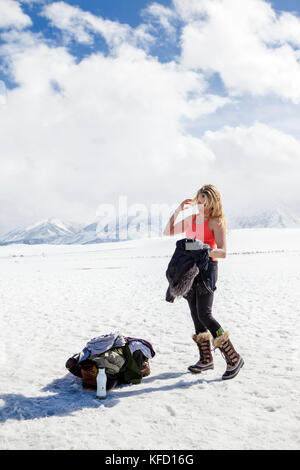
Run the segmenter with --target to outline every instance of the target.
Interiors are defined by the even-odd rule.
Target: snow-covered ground
[[[191,338],[194,331],[187,302],[183,297],[172,304],[165,301],[167,283],[165,272],[177,239],[166,237],[86,246],[16,245],[0,247],[1,274],[0,403],[0,449],[300,449],[300,401],[299,386],[300,340],[299,315],[300,295],[299,291],[300,269],[299,229],[246,229],[231,231],[228,235],[228,257],[219,261],[219,275],[214,305],[214,314],[223,327],[230,331],[232,341],[246,362],[236,379],[222,382],[221,376],[225,369],[225,362],[218,350],[214,351],[215,369],[193,376],[186,368],[198,359],[198,351]],[[157,354],[151,362],[152,373],[141,384],[122,386],[110,392],[105,402],[95,400],[95,392],[82,390],[81,381],[68,373],[64,366],[68,357],[81,350],[91,337],[117,330],[126,335],[142,337],[152,342]]]

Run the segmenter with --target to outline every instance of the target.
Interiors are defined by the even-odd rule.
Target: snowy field
[[[165,275],[168,262],[174,251],[176,238],[165,237],[116,243],[81,246],[20,245],[0,247],[1,268],[0,409],[0,449],[7,449],[300,449],[300,366],[299,290],[300,268],[299,229],[245,229],[231,231],[228,235],[228,257],[219,261],[219,276],[214,305],[214,316],[229,333],[234,345],[244,358],[245,365],[236,378],[229,381],[220,380],[226,366],[219,350],[214,351],[215,369],[196,375],[189,373],[186,367],[198,360],[198,350],[191,338],[194,331],[187,301],[181,297],[172,304],[165,301],[165,293],[168,285]],[[95,336],[117,330],[125,335],[145,338],[152,343],[157,354],[151,362],[151,375],[138,385],[126,385],[109,392],[106,402],[95,400],[95,391],[83,391],[80,380],[68,373],[64,366],[69,357],[83,348],[88,340]]]

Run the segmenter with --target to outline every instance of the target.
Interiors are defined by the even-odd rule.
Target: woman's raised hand
[[[186,208],[191,205],[192,199],[186,199],[179,205],[178,209],[183,210],[187,209]],[[186,207],[184,206],[188,206]]]

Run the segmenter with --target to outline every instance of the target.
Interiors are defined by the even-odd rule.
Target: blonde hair
[[[198,203],[198,199],[200,194],[204,195],[207,206],[209,210],[209,217],[214,218],[219,218],[219,224],[226,230],[227,225],[226,222],[225,215],[223,211],[221,195],[220,191],[212,184],[204,184],[197,192],[195,196],[192,200],[192,205],[196,205]]]

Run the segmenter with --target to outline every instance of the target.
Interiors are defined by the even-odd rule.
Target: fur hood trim
[[[180,281],[175,285],[170,285],[170,294],[175,297],[178,296],[182,296],[188,293],[190,290],[193,284],[194,278],[198,275],[199,271],[199,269],[195,263],[182,277]]]

